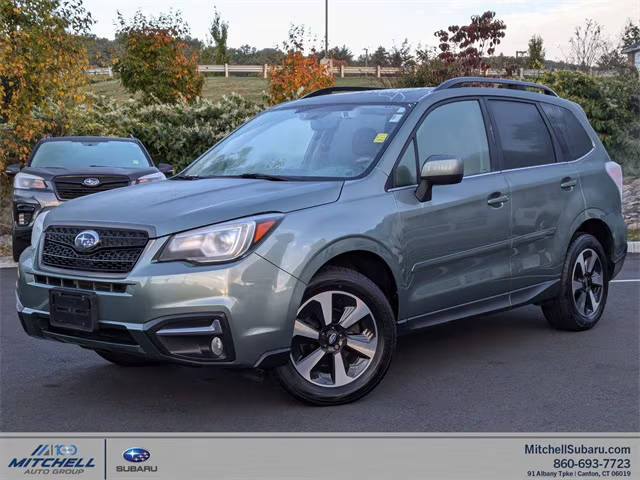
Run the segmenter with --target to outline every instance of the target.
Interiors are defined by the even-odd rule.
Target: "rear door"
[[[508,185],[493,160],[494,147],[482,102],[477,98],[461,98],[434,106],[429,110],[405,148],[393,173],[393,191],[398,207],[398,233],[402,247],[400,253],[408,287],[403,318],[417,319],[423,315],[482,300],[508,292],[509,276],[509,228]],[[415,195],[418,168],[432,155],[452,155],[464,161],[464,178],[460,184],[434,186],[431,201],[419,202]]]
[[[492,98],[487,101],[501,152],[501,167],[511,192],[510,210],[511,228],[511,291],[516,291],[559,278],[567,247],[567,231],[576,215],[582,210],[584,203],[582,197],[575,163],[564,161],[560,145],[552,131],[551,126],[540,105],[534,102],[500,98]]]

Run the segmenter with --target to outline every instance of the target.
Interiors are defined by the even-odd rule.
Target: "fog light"
[[[21,225],[25,225],[25,214],[23,213],[19,213],[18,216],[18,224]]]
[[[219,356],[223,355],[224,351],[223,343],[220,337],[213,337],[212,341],[211,342],[211,350],[214,355]]]

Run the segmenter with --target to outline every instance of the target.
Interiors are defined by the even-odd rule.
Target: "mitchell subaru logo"
[[[94,247],[99,243],[100,239],[98,233],[92,230],[86,230],[81,232],[75,237],[74,242],[74,246],[79,250],[84,251],[89,250]]]
[[[79,450],[75,444],[38,444],[29,455],[21,458],[15,457],[9,461],[8,467],[15,469],[22,469],[24,475],[50,475],[50,474],[67,476],[74,475],[78,475],[84,473],[87,469],[95,467],[95,460],[93,457],[86,459],[78,456]]]
[[[135,463],[147,461],[151,456],[150,452],[144,449],[140,448],[130,448],[125,450],[123,454],[124,459],[130,462],[135,462]]]
[[[85,178],[82,183],[86,186],[93,187],[97,186],[100,184],[100,180],[98,178],[88,177],[90,178]]]

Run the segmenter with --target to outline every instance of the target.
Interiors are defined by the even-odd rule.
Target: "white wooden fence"
[[[269,72],[273,70],[276,66],[266,64],[258,65],[221,64],[223,65],[198,65],[198,71],[202,73],[212,72],[213,73],[223,73],[227,78],[234,73],[256,73],[266,79]],[[331,71],[334,75],[338,75],[343,78],[346,75],[353,75],[360,76],[371,75],[380,78],[383,76],[398,75],[402,73],[403,69],[398,67],[368,66],[356,66],[343,65],[339,66],[332,66]],[[517,76],[521,79],[538,77],[544,70],[519,69]],[[87,74],[92,75],[102,75],[113,76],[112,67],[106,67],[104,68],[93,68],[87,69]],[[502,77],[506,76],[506,70],[489,70],[477,73],[478,76],[498,77]],[[593,74],[601,76],[610,76],[615,74],[615,72],[593,72]]]

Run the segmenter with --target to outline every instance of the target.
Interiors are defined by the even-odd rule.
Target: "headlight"
[[[232,222],[209,226],[173,235],[163,249],[159,257],[159,261],[166,261],[183,260],[198,263],[215,263],[229,261],[240,257],[261,240],[274,228],[280,217],[271,215],[269,216],[257,217],[244,221]]]
[[[14,180],[14,188],[23,189],[38,189],[43,190],[48,188],[48,187],[44,179],[38,176],[26,173],[20,172],[15,175]]]
[[[32,228],[31,237],[31,246],[36,247],[41,237],[43,230],[44,221],[46,216],[49,212],[49,210],[46,210],[37,215]]]
[[[141,177],[136,180],[136,184],[140,184],[147,183],[155,181],[163,180],[167,180],[164,174],[160,172],[156,172],[156,173],[149,174]]]

